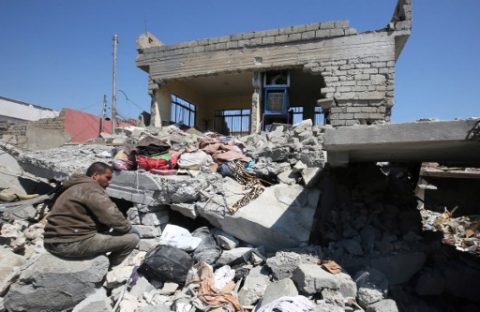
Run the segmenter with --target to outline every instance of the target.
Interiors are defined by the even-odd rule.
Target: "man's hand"
[[[141,235],[137,228],[133,226],[132,227],[130,231],[130,233],[136,234],[140,239]]]

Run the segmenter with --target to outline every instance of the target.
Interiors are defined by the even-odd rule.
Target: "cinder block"
[[[376,68],[366,68],[361,70],[364,72],[362,73],[367,74],[376,74],[378,73],[378,69]]]
[[[370,75],[368,74],[359,74],[354,76],[355,80],[368,80],[370,79]]]
[[[335,28],[348,28],[349,26],[349,21],[347,20],[342,20],[338,21],[335,21],[334,24]]]
[[[330,36],[344,36],[345,34],[345,33],[344,29],[340,29],[336,28],[334,29],[330,29]]]
[[[333,21],[329,21],[331,22],[324,22],[320,23],[320,29],[331,29],[335,28],[335,22]]]
[[[238,41],[234,40],[236,41],[230,41],[226,43],[227,49],[237,48],[238,46]]]
[[[275,36],[275,43],[284,43],[288,41],[288,35],[277,35],[279,36]]]
[[[263,37],[262,40],[262,44],[273,44],[275,42],[275,38],[272,36],[268,36],[270,37]]]
[[[315,31],[311,30],[313,31],[307,31],[302,33],[301,35],[301,39],[303,40],[307,40],[314,39],[315,37]]]
[[[301,38],[301,33],[292,33],[294,34],[289,34],[288,36],[288,40],[291,41],[297,40],[301,40],[302,36]]]
[[[325,38],[330,36],[330,33],[328,29],[322,29],[315,31],[315,37],[318,38]]]
[[[250,39],[254,37],[254,32],[245,32],[247,33],[242,33],[242,39]]]
[[[362,69],[369,68],[372,66],[368,63],[358,63],[360,64],[355,64],[355,68],[358,69]]]

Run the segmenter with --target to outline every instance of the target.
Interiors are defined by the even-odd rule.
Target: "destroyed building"
[[[476,311],[480,302],[480,288],[474,286],[480,278],[480,231],[478,182],[454,184],[469,188],[459,193],[452,183],[439,178],[479,177],[480,160],[480,119],[427,121],[398,124],[387,124],[391,113],[395,61],[411,30],[411,0],[399,0],[393,19],[384,29],[357,34],[345,21],[320,23],[163,46],[151,33],[138,38],[138,65],[149,72],[153,127],[118,127],[111,141],[67,145],[46,150],[22,148],[4,140],[0,144],[0,211],[1,215],[0,268],[0,311],[107,311],[134,312],[171,311],[184,312],[209,311],[299,311],[306,312],[349,311],[385,312],[406,311]],[[94,161],[104,161],[116,168],[107,191],[141,237],[137,249],[120,265],[111,269],[105,256],[87,260],[66,260],[55,257],[43,249],[43,229],[53,186],[75,173],[82,173]],[[183,259],[167,270],[177,274],[159,277],[149,275],[149,269],[161,271],[163,265],[153,266],[150,259],[165,247],[177,249]],[[145,147],[162,148],[162,153],[149,157]],[[299,96],[299,86],[312,91]],[[202,132],[197,129],[229,133]],[[324,121],[314,114],[324,114]]]
[[[137,66],[149,74],[148,91],[151,96],[152,125],[159,126],[180,122],[203,131],[207,130],[235,134],[255,133],[275,122],[294,124],[304,119],[311,119],[317,124],[330,124],[334,126],[347,126],[359,124],[371,124],[390,120],[394,94],[395,64],[410,34],[412,18],[411,1],[400,0],[391,20],[384,28],[359,33],[344,20],[301,25],[275,29],[241,33],[220,37],[190,41],[169,45],[165,45],[150,33],[144,33],[137,40]]]

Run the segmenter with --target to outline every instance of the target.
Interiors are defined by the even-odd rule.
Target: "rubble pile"
[[[420,210],[421,214],[423,227],[425,231],[438,231],[442,233],[443,236],[442,243],[453,246],[458,250],[476,255],[480,255],[480,216],[475,215],[452,217],[456,210],[448,211],[447,209],[442,213],[436,212],[423,208]]]
[[[4,149],[12,153],[24,169],[41,177],[63,180],[73,173],[83,172],[92,161],[102,161],[119,166],[107,191],[112,198],[122,202],[121,207],[141,237],[138,248],[118,266],[110,268],[106,257],[74,261],[58,259],[43,250],[43,228],[48,203],[36,202],[26,205],[21,201],[14,205],[0,204],[2,212],[0,260],[0,310],[15,311],[157,311],[379,311],[440,311],[447,306],[466,310],[478,303],[478,290],[469,286],[480,278],[480,266],[470,241],[479,235],[477,229],[471,229],[474,220],[418,211],[413,191],[416,181],[407,167],[366,164],[352,165],[347,168],[324,168],[325,157],[322,150],[323,128],[306,121],[293,126],[275,125],[271,132],[236,139],[181,130],[174,126],[157,129],[121,129],[111,140],[118,146],[88,144],[41,151],[20,151],[4,145]],[[147,147],[146,138],[165,154],[176,157],[177,167],[149,170],[131,161],[130,152]],[[451,234],[462,253],[448,249],[437,233],[429,234],[433,228]],[[174,224],[180,217],[183,224]]]

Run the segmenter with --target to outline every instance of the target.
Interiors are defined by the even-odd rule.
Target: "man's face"
[[[112,178],[112,171],[108,169],[106,169],[103,174],[95,173],[90,177],[94,180],[101,186],[105,189],[106,188],[110,185],[110,182]]]

